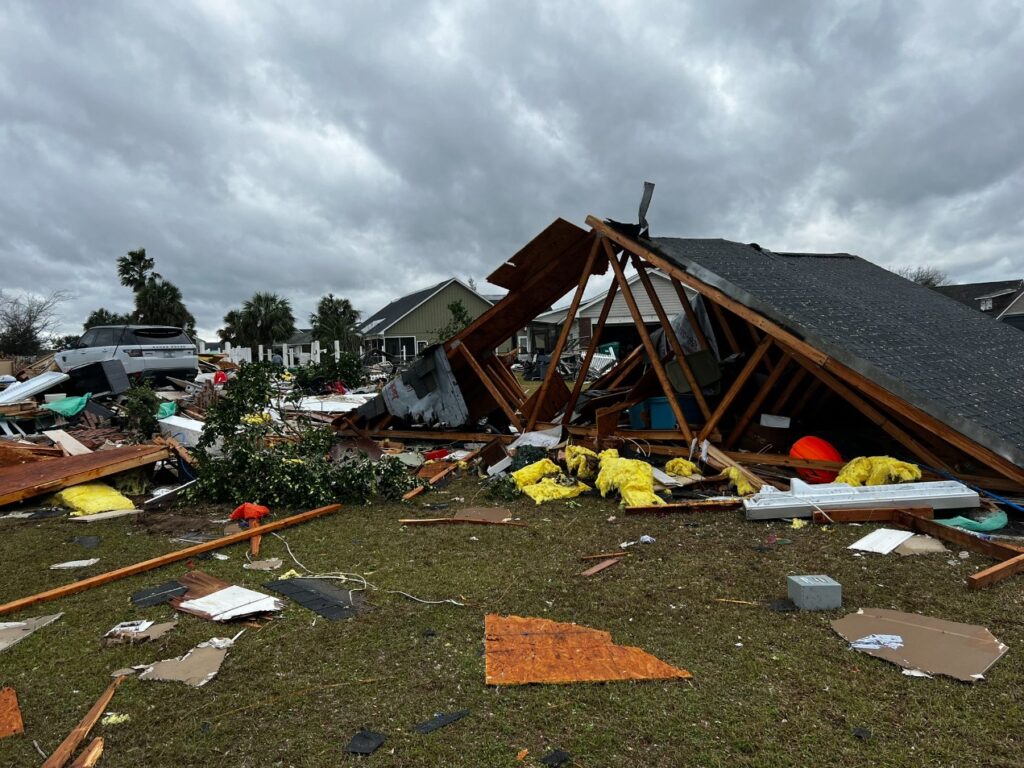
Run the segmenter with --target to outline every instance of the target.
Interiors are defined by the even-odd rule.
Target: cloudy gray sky
[[[481,279],[558,215],[581,224],[587,213],[633,221],[644,179],[658,183],[649,218],[655,235],[720,236],[781,250],[850,251],[885,265],[934,264],[961,281],[1024,277],[1024,76],[1024,9],[1021,2],[593,2],[196,2],[8,2],[0,10],[0,288],[41,292],[68,288],[76,297],[66,305],[66,331],[74,331],[92,308],[130,309],[130,293],[118,284],[113,261],[130,248],[145,247],[162,274],[179,285],[204,337],[211,337],[225,311],[260,289],[289,296],[301,321],[326,291],[345,296],[368,314],[394,297],[452,275]]]

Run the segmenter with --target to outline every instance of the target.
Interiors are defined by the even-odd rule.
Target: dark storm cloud
[[[302,321],[327,290],[349,297],[364,311],[451,274],[479,279],[558,215],[581,223],[587,213],[632,220],[643,179],[658,182],[650,218],[656,234],[728,237],[784,249],[852,251],[887,265],[934,263],[962,281],[1019,277],[1023,272],[1021,113],[1024,103],[1022,10],[1020,3],[799,2],[631,3],[202,3],[195,4],[9,3],[0,11],[0,253],[4,289],[46,291],[69,287],[78,297],[67,308],[69,331],[93,308],[128,309],[131,296],[115,282],[114,258],[144,245],[163,274],[180,285],[204,335],[211,335],[224,312],[257,290],[276,290],[290,297]]]

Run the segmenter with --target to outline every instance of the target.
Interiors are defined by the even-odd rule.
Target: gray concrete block
[[[787,576],[788,592],[788,597],[800,610],[827,610],[840,608],[842,604],[842,589],[840,584],[828,576],[822,575]]]

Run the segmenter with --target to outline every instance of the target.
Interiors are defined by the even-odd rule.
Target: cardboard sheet
[[[61,618],[63,613],[38,617],[18,622],[0,622],[0,651],[7,649],[39,629]]]
[[[914,536],[913,532],[886,528],[879,528],[850,545],[847,549],[850,549],[881,554],[888,554],[906,541]]]
[[[229,649],[233,643],[233,639],[221,638],[212,638],[211,640],[201,643],[181,657],[156,662],[143,671],[139,676],[139,680],[173,681],[182,682],[195,687],[203,686],[217,675]]]
[[[891,662],[909,670],[945,675],[966,682],[977,682],[987,671],[1009,649],[984,627],[947,621],[919,615],[884,609],[865,608],[832,622],[833,629],[850,643],[852,648]]]
[[[561,623],[543,619],[489,614],[485,618],[485,683],[491,685],[509,685],[535,683],[599,682],[625,680],[688,679],[693,676],[688,671],[670,665],[638,648],[616,645],[609,633],[570,623]]]

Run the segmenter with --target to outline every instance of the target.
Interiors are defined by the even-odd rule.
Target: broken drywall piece
[[[63,613],[43,616],[18,622],[0,622],[0,651],[7,649],[39,629],[61,618]]]
[[[873,656],[884,659],[907,669],[920,671],[927,674],[941,674],[966,682],[976,682],[1009,649],[984,627],[953,622],[886,609],[867,608],[832,622],[833,629],[851,643],[851,647]]]
[[[216,676],[227,654],[228,650],[245,630],[242,630],[232,638],[214,638],[200,644],[181,657],[159,661],[147,667],[139,676],[139,680],[173,681],[180,682],[200,688]]]
[[[509,685],[535,683],[599,682],[625,680],[689,679],[692,673],[668,664],[639,648],[616,645],[610,633],[571,623],[561,623],[545,619],[488,614],[485,618],[485,683],[491,685]]]
[[[99,562],[99,558],[94,558],[90,559],[70,561],[54,564],[48,567],[52,570],[67,570],[88,567],[93,565]]]
[[[562,426],[559,425],[548,429],[523,433],[506,448],[512,452],[519,448],[528,446],[541,448],[546,450],[550,450],[558,446],[562,439]]]
[[[243,568],[249,570],[271,571],[276,570],[282,567],[283,561],[278,558],[269,558],[269,559],[253,561],[243,564]]]
[[[104,646],[109,647],[124,644],[136,644],[159,639],[176,627],[176,622],[172,621],[158,624],[147,620],[123,622],[114,627],[105,634],[103,640]]]
[[[908,531],[884,528],[878,528],[847,547],[850,549],[881,554],[888,554],[915,535],[912,531]]]
[[[902,556],[932,554],[949,552],[943,542],[930,536],[922,534],[916,534],[898,546],[893,551]]]
[[[179,602],[176,606],[178,610],[221,622],[256,614],[277,612],[283,609],[283,603],[277,599],[244,587],[231,585],[204,596]]]
[[[24,726],[15,688],[5,687],[0,692],[0,739],[25,732]]]

